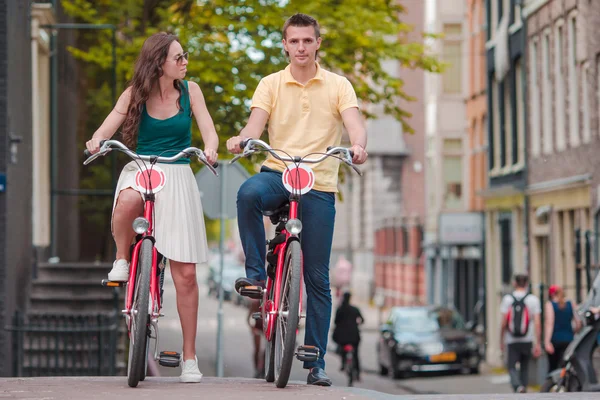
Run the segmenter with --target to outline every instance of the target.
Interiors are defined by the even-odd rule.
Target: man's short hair
[[[288,26],[303,27],[312,26],[314,29],[316,38],[320,38],[320,28],[318,22],[312,17],[308,15],[300,13],[296,13],[286,20],[283,27],[283,38],[286,39],[286,34]]]
[[[524,274],[516,274],[514,277],[514,281],[517,287],[523,288],[527,287],[529,280],[528,275]]]

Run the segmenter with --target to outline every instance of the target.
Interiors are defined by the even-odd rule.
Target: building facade
[[[502,359],[499,347],[500,303],[503,295],[511,290],[512,277],[516,273],[528,271],[527,212],[525,192],[526,184],[526,166],[525,133],[526,120],[524,99],[525,61],[525,37],[520,0],[486,0],[487,37],[486,41],[487,119],[487,135],[488,187],[484,190],[486,279],[487,357],[490,364],[501,365]]]
[[[528,3],[526,7],[529,61],[528,66],[529,104],[528,184],[531,261],[530,272],[533,288],[558,284],[564,287],[569,298],[580,301],[585,295],[584,256],[579,263],[574,256],[578,244],[583,255],[587,236],[596,250],[598,203],[598,193],[600,181],[600,142],[598,121],[599,107],[598,64],[600,60],[600,34],[596,31],[600,18],[600,4],[582,0],[547,0]],[[580,241],[576,237],[576,232],[580,232]],[[597,254],[593,263],[597,264]]]
[[[331,264],[332,270],[341,254],[353,263],[352,286],[353,294],[364,300],[371,300],[377,294],[382,295],[387,306],[422,302],[424,298],[424,281],[420,247],[420,232],[425,210],[424,201],[424,147],[423,70],[402,69],[397,61],[385,61],[384,65],[388,73],[401,77],[404,81],[404,91],[416,98],[415,102],[401,101],[400,106],[412,114],[409,123],[416,134],[404,134],[401,124],[391,116],[385,115],[380,105],[368,105],[370,111],[379,117],[367,121],[369,160],[361,168],[364,177],[348,174],[345,182],[341,187],[344,199],[336,204],[337,215]],[[406,13],[401,16],[403,21],[413,26],[415,30],[410,33],[410,41],[422,41],[424,5],[419,2],[405,2]],[[395,243],[404,243],[403,251]],[[383,243],[389,243],[384,250]],[[412,243],[410,253],[408,243]]]

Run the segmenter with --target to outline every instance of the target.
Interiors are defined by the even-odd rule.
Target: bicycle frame
[[[267,341],[271,341],[275,330],[276,318],[279,312],[278,307],[281,300],[281,288],[283,281],[283,271],[287,247],[290,240],[297,240],[296,236],[291,234],[284,228],[281,233],[285,235],[286,239],[283,243],[276,245],[274,252],[277,256],[277,264],[275,272],[275,278],[274,282],[270,277],[267,277],[266,285],[266,289],[263,296],[263,310],[265,317],[263,325],[264,334]],[[298,218],[298,200],[295,196],[291,196],[289,201],[290,207],[288,216],[288,220]],[[302,290],[300,293],[299,315],[301,315],[302,309]],[[302,288],[303,276],[303,262],[302,264],[300,284]],[[269,298],[269,294],[273,292],[271,291],[275,289],[273,302]]]
[[[148,230],[143,234],[141,239],[136,243],[132,252],[130,267],[130,274],[127,287],[126,302],[126,309],[123,311],[130,316],[132,305],[135,286],[137,275],[137,270],[140,248],[144,239],[151,238],[153,241],[153,236],[154,222],[153,218],[154,212],[154,193],[147,193],[143,195],[145,199],[144,216],[149,223]],[[150,288],[151,308],[152,311],[151,320],[155,320],[159,317],[162,306],[160,299],[160,295],[158,285],[157,267],[158,253],[153,245],[153,253]],[[128,328],[130,328],[131,318],[128,321]]]

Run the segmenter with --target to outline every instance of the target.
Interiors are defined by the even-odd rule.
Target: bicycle
[[[240,290],[241,295],[262,301],[260,314],[256,313],[252,317],[263,320],[263,331],[267,342],[265,352],[265,378],[267,382],[274,382],[278,388],[284,388],[288,382],[294,355],[300,361],[316,361],[319,357],[319,349],[314,346],[302,345],[295,349],[297,331],[300,319],[305,317],[302,313],[302,296],[301,292],[303,277],[302,253],[299,236],[302,230],[302,226],[298,211],[301,196],[309,192],[314,184],[314,172],[306,164],[318,163],[329,157],[337,158],[351,167],[360,175],[363,175],[352,163],[353,151],[343,147],[329,147],[326,153],[312,153],[303,157],[291,156],[280,150],[273,149],[263,141],[254,139],[247,139],[239,144],[243,152],[232,159],[230,163],[236,162],[239,158],[249,156],[257,152],[266,151],[280,161],[293,163],[294,167],[288,166],[282,175],[283,184],[290,193],[288,201],[277,209],[263,212],[276,227],[274,238],[267,241],[267,278],[265,289],[255,286],[248,286]],[[306,159],[312,155],[321,155],[320,159]],[[286,155],[281,156],[278,152]]]
[[[351,344],[347,344],[343,346],[343,355],[345,354],[344,372],[346,372],[348,379],[348,386],[353,386],[353,382],[358,378],[358,372],[356,362],[354,358],[354,346]]]
[[[156,249],[154,243],[154,206],[156,193],[162,189],[166,182],[166,177],[155,164],[161,162],[167,163],[176,161],[182,158],[190,158],[195,155],[216,175],[215,165],[210,165],[201,149],[193,147],[186,148],[172,157],[138,155],[117,140],[106,140],[101,142],[100,151],[92,155],[88,150],[84,151],[86,165],[113,150],[123,152],[137,162],[138,160],[143,163],[143,167],[138,164],[139,169],[136,176],[136,184],[144,199],[144,210],[143,217],[137,217],[131,226],[137,235],[136,240],[131,249],[130,276],[128,282],[119,282],[102,280],[102,285],[108,287],[126,287],[125,308],[122,312],[125,318],[130,343],[127,373],[129,387],[136,387],[140,381],[146,380],[149,345],[149,339],[155,339],[153,357],[161,366],[176,367],[180,365],[180,353],[172,351],[163,351],[158,354],[159,333],[158,328],[158,319],[163,316],[161,312],[164,275],[164,267],[159,267],[164,258]],[[146,166],[145,162],[150,162],[150,168]]]

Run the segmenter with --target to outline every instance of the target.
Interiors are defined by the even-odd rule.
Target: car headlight
[[[298,219],[291,219],[289,220],[288,220],[285,226],[287,231],[292,234],[295,235],[299,235],[302,230],[302,224],[300,220]]]
[[[417,353],[419,350],[418,346],[414,344],[410,343],[398,343],[396,347],[397,350],[401,352],[410,353]]]
[[[149,228],[149,221],[143,217],[138,217],[133,221],[132,226],[133,230],[138,234],[142,234],[146,232]]]

